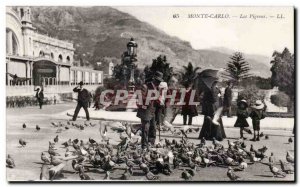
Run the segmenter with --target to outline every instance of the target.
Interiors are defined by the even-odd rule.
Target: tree
[[[169,63],[167,63],[167,59],[166,56],[161,56],[160,54],[157,58],[152,60],[152,64],[151,67],[146,66],[144,70],[145,78],[147,80],[151,79],[157,70],[163,73],[163,78],[165,82],[169,82],[169,81],[173,75],[173,68],[172,66],[171,68]]]
[[[200,67],[195,67],[195,69],[191,63],[190,61],[188,65],[189,66],[183,66],[184,71],[179,73],[181,74],[181,84],[185,85],[193,82],[194,80],[197,76],[197,71],[201,69]]]
[[[294,54],[291,54],[289,50],[285,48],[282,53],[276,51],[272,54],[273,59],[271,62],[272,66],[270,70],[271,70],[272,74],[271,79],[271,83],[273,87],[277,85],[278,89],[288,95],[290,99],[290,104],[288,107],[288,111],[293,111],[294,105],[294,98],[295,92],[294,83],[295,79],[294,58]]]
[[[246,78],[250,76],[249,72],[250,68],[250,66],[243,56],[243,54],[239,52],[235,52],[230,58],[231,59],[227,64],[227,66],[223,75],[227,78],[233,81],[238,85],[241,80]]]

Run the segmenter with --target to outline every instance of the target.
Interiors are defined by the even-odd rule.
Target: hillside
[[[134,17],[128,14],[109,7],[32,7],[33,18],[33,23],[39,32],[64,40],[68,40],[73,42],[76,49],[74,58],[93,63],[98,61],[103,57],[110,57],[120,59],[122,52],[126,50],[126,45],[130,37],[134,37],[138,44],[138,66],[141,68],[151,63],[153,58],[157,57],[158,55],[163,54],[167,56],[168,60],[175,69],[179,69],[189,61],[195,65],[204,68],[212,67],[217,68],[225,67],[227,61],[230,54],[221,51],[208,49],[209,50],[196,50],[191,47],[190,43],[169,35],[147,23],[138,20]],[[265,77],[270,76],[268,63],[252,58],[246,57],[253,69],[253,74]]]

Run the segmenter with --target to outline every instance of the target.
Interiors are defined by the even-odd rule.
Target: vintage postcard
[[[24,181],[36,182],[43,181],[132,182],[204,182],[209,181],[218,182],[252,181],[295,182],[295,91],[295,61],[294,57],[295,41],[295,7],[220,7],[129,6],[125,7],[90,6],[6,6],[6,162],[7,182]]]

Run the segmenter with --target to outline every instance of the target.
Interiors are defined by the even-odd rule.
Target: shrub
[[[261,100],[263,103],[265,98],[265,93],[257,88],[256,86],[250,86],[248,87],[247,87],[243,90],[239,92],[238,99],[239,102],[240,100],[245,99],[248,103],[249,105],[253,105],[254,104],[256,100]]]
[[[287,107],[290,101],[289,96],[282,92],[278,92],[276,95],[272,95],[270,99],[273,104],[279,107]]]

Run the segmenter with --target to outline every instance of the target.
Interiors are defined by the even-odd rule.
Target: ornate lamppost
[[[134,92],[135,87],[134,70],[135,69],[134,64],[137,60],[137,49],[138,45],[137,44],[132,37],[131,39],[127,44],[127,50],[123,55],[123,63],[129,68],[130,72],[130,77],[128,83],[128,88],[130,92]]]

